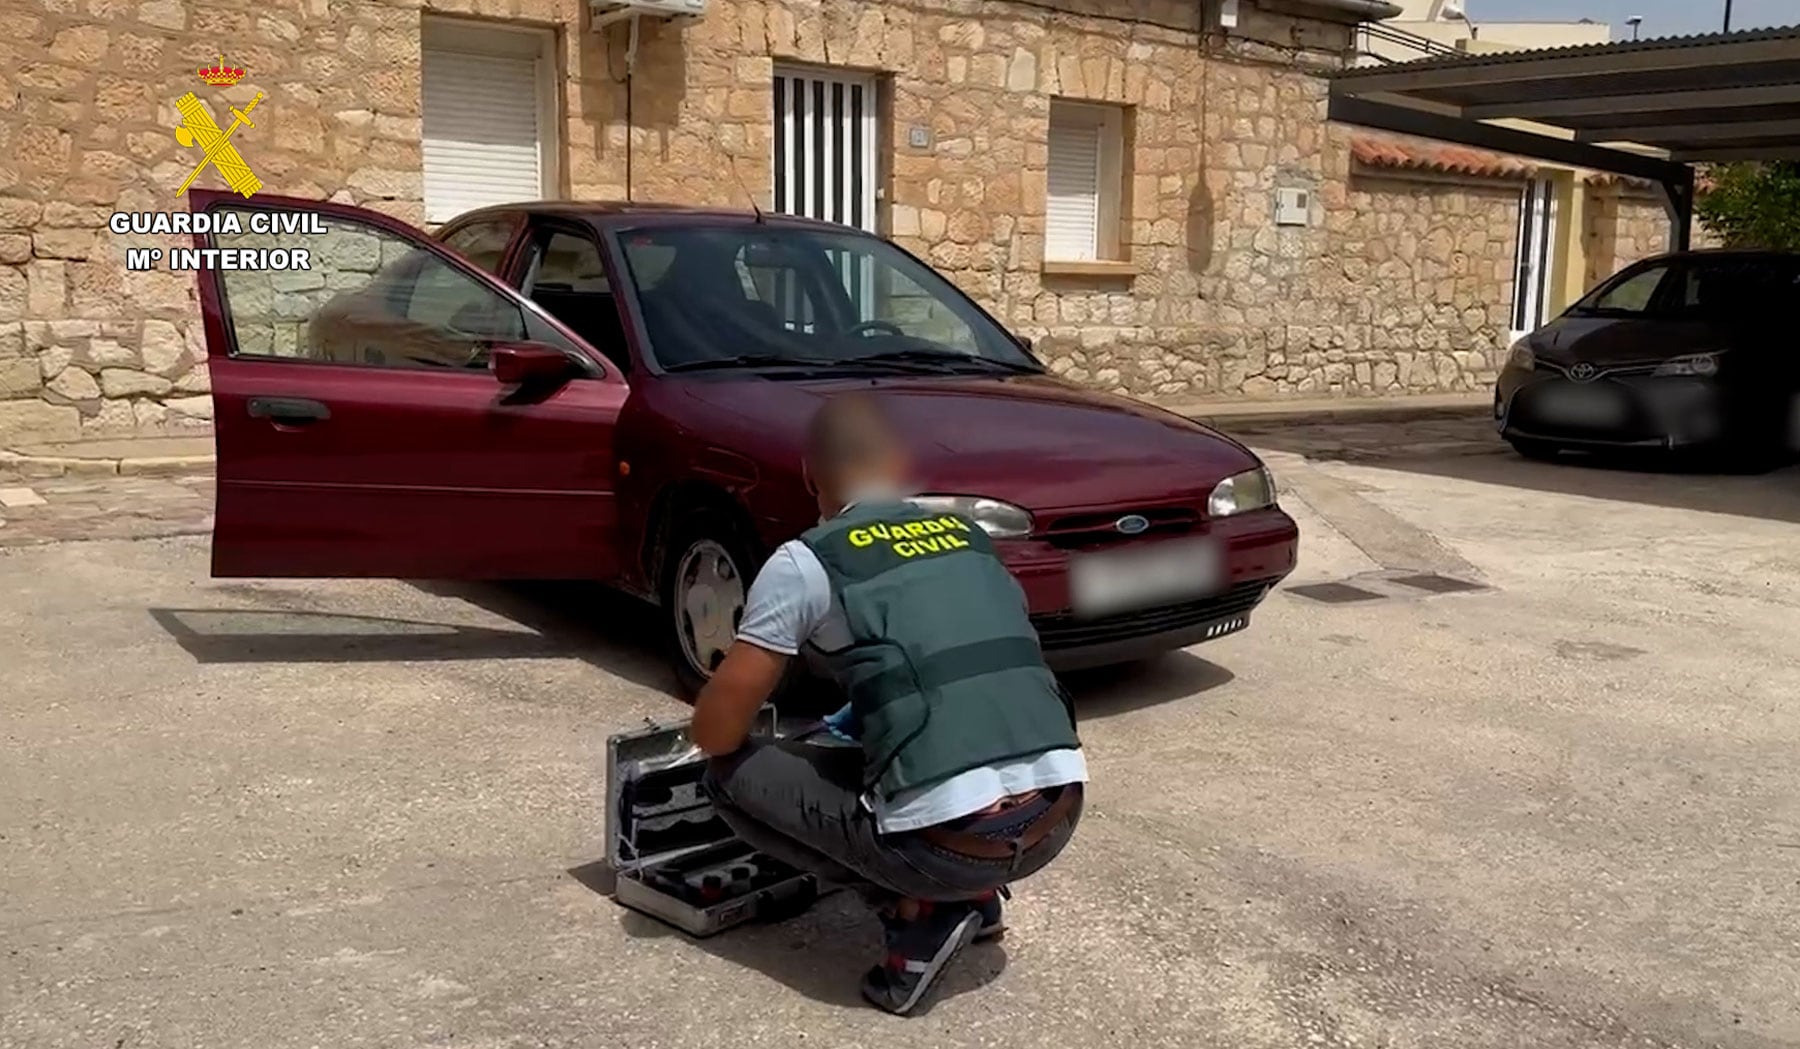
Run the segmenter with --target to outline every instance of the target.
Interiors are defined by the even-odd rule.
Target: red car
[[[931,268],[880,237],[798,218],[634,205],[547,203],[481,209],[450,222],[434,237],[374,212],[338,204],[194,191],[189,199],[222,229],[195,236],[198,248],[305,248],[310,268],[274,272],[215,268],[200,273],[218,447],[218,497],[213,549],[214,576],[601,580],[660,607],[676,668],[689,689],[703,681],[730,642],[752,574],[769,551],[817,521],[799,452],[805,423],[822,398],[843,390],[880,391],[912,439],[931,501],[967,512],[991,533],[1025,592],[1046,654],[1059,669],[1128,661],[1243,629],[1253,608],[1294,567],[1298,535],[1260,461],[1241,445],[1187,418],[1051,377],[1021,341]],[[265,233],[268,211],[317,213],[327,232],[306,236]]]

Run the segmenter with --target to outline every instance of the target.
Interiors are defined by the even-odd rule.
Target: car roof
[[[1679,252],[1673,252],[1655,256],[1658,261],[1688,259],[1778,259],[1789,260],[1800,259],[1800,252],[1772,249],[1740,248],[1705,248]]]
[[[656,223],[698,220],[713,224],[759,223],[773,226],[829,230],[837,232],[865,233],[854,227],[798,216],[744,209],[736,209],[642,202],[546,200],[493,205],[461,213],[442,225],[447,226],[482,216],[518,213],[553,216],[584,222],[603,227],[639,224],[647,221]]]

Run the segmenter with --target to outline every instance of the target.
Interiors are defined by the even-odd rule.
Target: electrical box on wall
[[[1281,188],[1276,191],[1275,214],[1275,223],[1279,226],[1306,226],[1310,224],[1310,192],[1302,188]]]
[[[709,0],[589,0],[592,28],[598,29],[629,18],[640,17],[660,19],[690,19],[702,17],[706,12]]]

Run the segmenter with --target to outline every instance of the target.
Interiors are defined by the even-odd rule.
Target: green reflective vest
[[[1028,758],[1051,750],[1079,747],[1071,704],[1043,659],[1022,591],[998,558],[985,531],[964,516],[923,510],[906,502],[856,506],[801,536],[823,565],[846,618],[852,644],[827,656],[854,709],[865,753],[865,786],[886,798],[934,784],[971,769]]]

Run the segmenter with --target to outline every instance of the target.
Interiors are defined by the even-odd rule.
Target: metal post
[[[1723,29],[1726,33],[1731,31],[1732,14],[1733,0],[1724,0],[1724,18]]]
[[[1665,181],[1662,185],[1665,207],[1670,223],[1670,251],[1683,252],[1691,250],[1695,185],[1695,181],[1691,167],[1685,179],[1677,181]]]

